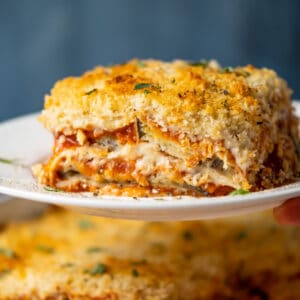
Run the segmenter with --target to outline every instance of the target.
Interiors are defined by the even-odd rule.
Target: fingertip
[[[278,207],[274,208],[273,213],[275,218],[279,224],[286,225],[300,225],[300,198],[294,198],[285,202],[285,203]]]
[[[277,222],[278,223],[282,225],[286,224],[285,216],[283,206],[282,204],[281,206],[277,207],[276,206],[273,210],[274,219],[275,218]]]

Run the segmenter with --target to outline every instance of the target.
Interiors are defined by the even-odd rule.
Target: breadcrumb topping
[[[270,212],[214,221],[170,222],[165,223],[116,220],[80,215],[64,211],[54,211],[40,218],[20,224],[10,224],[0,235],[0,298],[4,300],[21,299],[71,299],[80,300],[84,299],[161,300],[201,299],[205,300],[222,299],[261,299],[279,300],[300,299],[300,267],[300,235],[299,228],[285,228],[275,223]]]
[[[290,99],[291,91],[284,80],[273,71],[265,68],[259,69],[251,65],[234,68],[230,67],[222,68],[214,61],[189,62],[180,60],[165,62],[157,60],[140,60],[134,59],[123,64],[106,67],[98,67],[78,77],[70,77],[57,82],[51,92],[45,99],[45,107],[40,118],[45,127],[56,136],[64,136],[70,141],[72,136],[77,136],[77,142],[82,146],[91,146],[88,132],[106,132],[110,135],[123,128],[122,132],[115,136],[122,145],[128,136],[128,130],[135,130],[136,134],[127,143],[135,143],[146,142],[158,145],[159,149],[167,155],[180,159],[178,163],[189,168],[193,167],[195,171],[198,165],[202,168],[197,178],[192,176],[178,180],[176,184],[186,183],[193,186],[214,183],[217,177],[213,174],[206,175],[208,160],[222,159],[225,177],[233,179],[230,184],[219,177],[217,185],[221,182],[234,188],[255,189],[267,188],[281,184],[298,176],[299,168],[299,161],[296,151],[299,143],[297,119],[294,115]],[[273,164],[278,166],[278,171],[274,172]],[[110,143],[109,147],[118,148]]]

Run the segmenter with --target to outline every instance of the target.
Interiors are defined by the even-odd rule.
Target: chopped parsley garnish
[[[97,253],[105,251],[105,249],[100,247],[95,247],[97,246],[88,248],[86,252],[91,254],[92,253]]]
[[[54,253],[54,248],[50,247],[46,245],[40,244],[41,245],[37,245],[36,249],[40,251],[45,253],[50,254]]]
[[[7,268],[6,268],[0,271],[0,279],[4,277],[5,276],[10,273],[11,270]]]
[[[99,263],[97,264],[89,270],[86,270],[86,274],[87,273],[93,276],[98,275],[100,275],[106,273],[108,268],[107,267],[105,264]]]
[[[240,231],[236,236],[236,240],[240,241],[241,240],[245,239],[247,237],[247,233],[244,231]]]
[[[95,88],[85,93],[85,95],[90,95],[98,90]]]
[[[142,68],[146,67],[146,65],[142,62],[144,61],[138,60],[137,63],[138,66]]]
[[[90,221],[85,219],[81,219],[81,221],[80,219],[78,225],[80,229],[85,230],[89,229],[93,227],[93,223]]]
[[[174,84],[175,84],[176,80],[174,79],[172,79],[171,83]]]
[[[138,277],[139,275],[139,273],[137,269],[132,269],[132,276],[134,277]]]
[[[154,86],[150,83],[137,83],[136,85],[135,83],[134,90],[144,89],[147,88]]]
[[[146,89],[144,91],[145,94],[150,94],[152,92],[150,90]]]
[[[194,237],[191,231],[185,230],[182,234],[183,239],[187,240],[188,241],[193,240],[194,238]]]
[[[242,189],[238,189],[236,190],[231,192],[229,195],[233,196],[240,195],[244,195],[249,193],[249,191]]]
[[[249,72],[243,70],[239,70],[237,69],[233,72],[237,75],[240,76],[247,77],[251,75]]]
[[[0,255],[6,256],[8,258],[13,258],[17,257],[16,253],[12,250],[7,248],[0,248]]]
[[[204,67],[204,68],[208,66],[209,62],[206,60],[199,60],[201,61],[190,62],[189,65],[192,66],[199,66]]]
[[[220,70],[220,73],[231,73],[233,70],[233,68],[229,66],[228,67],[224,67],[224,68]]]
[[[1,158],[0,159],[0,163],[7,164],[15,164],[16,162],[17,161],[13,159]]]
[[[46,191],[53,192],[58,192],[61,190],[58,190],[58,189],[47,186],[44,186],[44,190]]]

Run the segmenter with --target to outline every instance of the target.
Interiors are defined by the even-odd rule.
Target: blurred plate
[[[223,217],[247,213],[266,209],[278,206],[286,199],[291,197],[300,196],[300,182],[287,185],[282,187],[244,195],[230,196],[197,198],[185,196],[173,197],[154,197],[146,198],[140,197],[94,196],[89,193],[69,193],[50,191],[35,182],[31,172],[31,166],[35,163],[46,159],[50,154],[53,142],[50,134],[36,120],[37,115],[34,114],[12,120],[0,124],[0,137],[1,141],[0,160],[0,192],[4,194],[41,202],[54,204],[74,209],[85,213],[107,217],[148,220],[187,220]],[[300,104],[293,102],[299,116],[300,116]]]
[[[47,205],[43,203],[31,201],[9,197],[6,198],[10,201],[6,201],[0,204],[0,228],[1,230],[1,225],[13,221],[20,221],[33,218],[34,217],[38,216],[42,213],[47,209],[48,205]]]
[[[10,196],[4,195],[0,195],[0,204],[4,202],[5,202],[11,198]]]

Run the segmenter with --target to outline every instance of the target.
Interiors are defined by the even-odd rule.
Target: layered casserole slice
[[[291,92],[285,81],[278,77],[274,71],[267,69],[258,69],[251,66],[232,68],[220,68],[215,61],[194,63],[183,61],[164,62],[156,60],[132,60],[123,64],[109,67],[98,67],[80,77],[71,77],[57,82],[49,95],[45,98],[45,107],[40,118],[45,127],[53,133],[55,141],[52,155],[48,162],[34,167],[34,172],[40,183],[66,191],[89,191],[98,194],[137,196],[166,195],[191,195],[195,196],[227,194],[236,189],[250,190],[254,191],[274,187],[293,180],[299,175],[299,159],[297,155],[298,139],[298,129],[290,99]]]
[[[10,224],[0,232],[0,300],[166,300],[300,300],[300,228],[286,227],[276,225],[271,214],[265,213],[223,220],[195,222],[171,222],[157,223],[131,221],[85,216],[63,211],[53,211],[40,218],[20,224]]]

